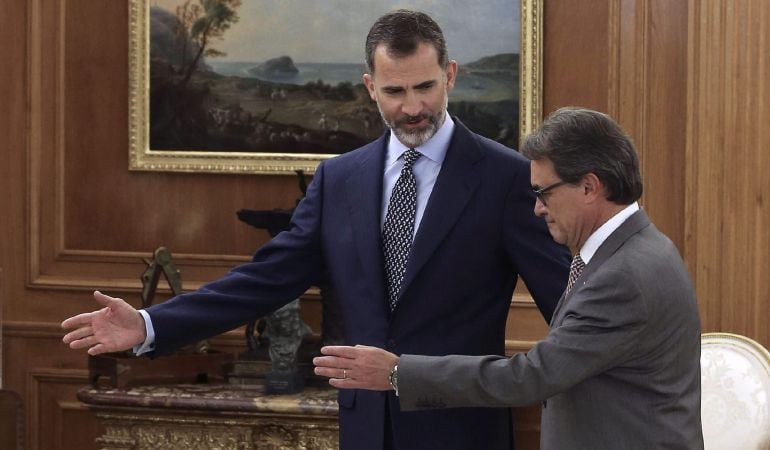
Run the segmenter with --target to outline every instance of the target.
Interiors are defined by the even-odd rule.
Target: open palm
[[[121,299],[108,296],[96,291],[93,298],[104,306],[101,310],[80,314],[69,318],[62,322],[63,329],[74,329],[63,337],[63,342],[73,349],[87,348],[88,354],[92,355],[129,349],[143,342],[146,338],[144,320],[136,309]]]

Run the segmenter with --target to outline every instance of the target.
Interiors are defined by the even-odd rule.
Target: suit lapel
[[[567,296],[563,294],[554,312],[550,325],[551,327],[560,322],[561,318],[557,319],[563,306],[569,299],[574,292],[578,291],[580,285],[587,283],[591,275],[633,235],[637,233],[650,224],[649,218],[644,211],[641,209],[633,214],[614,231],[600,246],[575,283],[573,288]]]
[[[576,282],[585,280],[600,267],[602,263],[615,253],[629,238],[650,224],[649,218],[644,211],[641,209],[633,214],[614,231],[599,247],[589,263],[585,268],[581,276]]]
[[[557,304],[553,314],[549,323],[549,329],[555,327],[553,326],[561,320],[559,316],[563,305],[565,303],[566,299],[565,293],[563,292]]]
[[[355,243],[369,285],[373,287],[373,293],[385,303],[384,266],[384,260],[381,246],[380,229],[381,200],[382,196],[384,156],[386,148],[388,132],[367,146],[368,148],[360,152],[357,167],[346,181],[347,206],[351,221]]]
[[[483,157],[481,150],[470,131],[457,119],[453,118],[455,122],[455,131],[440,172],[433,189],[411,249],[399,297],[403,294],[458,219],[480,182],[480,176],[474,164]]]

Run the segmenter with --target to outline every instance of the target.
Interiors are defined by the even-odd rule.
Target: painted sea
[[[262,62],[245,61],[237,62],[207,59],[203,70],[195,70],[189,79],[185,79],[169,59],[159,54],[151,60],[151,149],[229,151],[268,151],[274,153],[343,153],[373,140],[382,134],[384,126],[376,106],[363,87],[363,64],[337,63],[295,63],[286,56]],[[460,67],[454,89],[449,97],[448,111],[473,131],[512,147],[518,144],[518,54],[500,54],[482,58]]]
[[[212,58],[207,61],[207,65],[215,72],[224,76],[234,76],[244,78],[253,78],[270,82],[301,85],[320,80],[327,84],[334,86],[342,82],[349,82],[355,85],[362,83],[362,75],[365,71],[365,64],[307,63],[295,63],[298,73],[288,76],[273,76],[255,75],[248,70],[258,66],[260,62],[248,62],[218,61]],[[461,70],[450,98],[453,102],[465,101],[470,102],[477,102],[511,100],[518,97],[516,90],[518,86],[517,80],[497,79],[465,71]]]

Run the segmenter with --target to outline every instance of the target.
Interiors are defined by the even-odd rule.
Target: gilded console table
[[[205,384],[179,384],[118,388],[83,387],[78,393],[78,398],[94,411],[105,432],[96,440],[102,450],[182,449],[187,450],[243,450],[250,449],[283,450],[330,450],[338,448],[338,438],[336,390],[330,388],[306,387],[300,394],[266,396],[261,385]]]

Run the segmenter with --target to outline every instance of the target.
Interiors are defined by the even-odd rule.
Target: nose
[[[402,113],[409,116],[415,116],[419,115],[422,111],[422,104],[419,98],[413,91],[409,91],[406,95],[404,101],[402,105]]]
[[[545,204],[541,201],[539,197],[536,197],[536,199],[534,207],[534,214],[538,217],[544,216],[547,212],[547,208]]]

